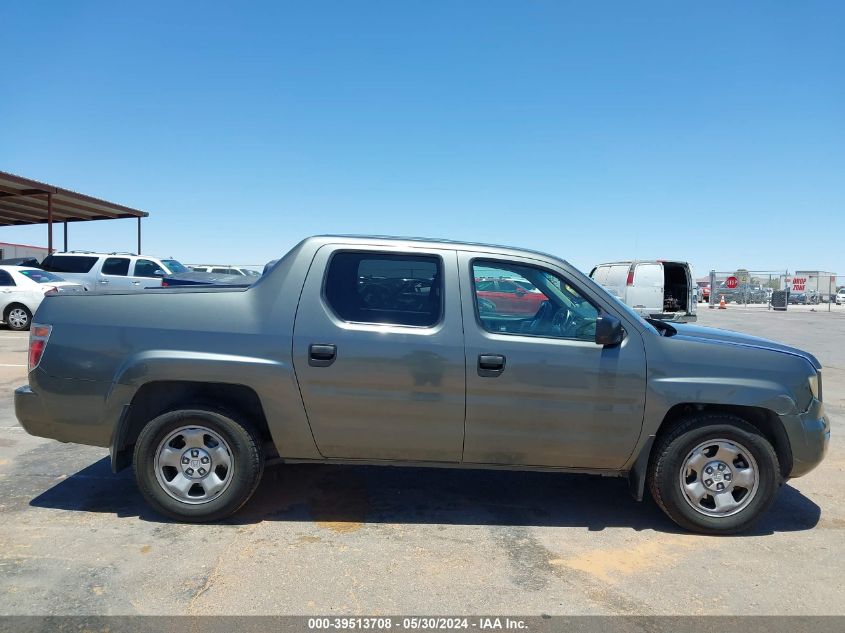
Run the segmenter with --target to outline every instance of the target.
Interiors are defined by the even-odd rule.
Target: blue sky
[[[741,3],[485,2],[321,2],[215,3],[17,2],[0,6],[0,55],[6,69],[0,107],[0,169],[151,211],[145,226],[144,251],[189,262],[264,263],[309,234],[336,232],[420,235],[511,244],[557,253],[586,270],[601,261],[639,257],[681,258],[691,261],[700,276],[710,269],[827,269],[845,274],[841,243],[845,225],[845,3],[789,2]],[[136,234],[132,220],[70,226],[71,249],[132,250]],[[47,243],[44,227],[0,228],[0,241]]]

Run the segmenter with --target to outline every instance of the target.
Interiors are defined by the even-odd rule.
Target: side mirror
[[[607,313],[603,313],[597,318],[596,325],[595,342],[602,346],[615,345],[621,343],[624,337],[624,332],[620,320],[616,317]]]
[[[158,269],[153,273],[155,277],[164,277],[166,274],[163,270],[159,269]]]
[[[523,289],[519,287],[517,287],[517,288],[515,291],[516,296],[521,297],[525,295],[526,293],[527,292]]]

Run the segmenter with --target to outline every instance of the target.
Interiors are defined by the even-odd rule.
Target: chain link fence
[[[732,304],[747,307],[773,308],[773,303],[778,308],[800,305],[825,306],[831,311],[837,306],[845,309],[845,292],[840,292],[845,286],[845,276],[838,276],[834,273],[823,271],[755,271],[744,269],[739,269],[732,271],[711,271],[709,276],[697,279],[699,302],[708,304],[709,308],[716,308],[724,302],[725,307]]]

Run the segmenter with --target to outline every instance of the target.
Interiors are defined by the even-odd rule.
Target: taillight
[[[44,293],[45,297],[48,296],[54,296],[58,294],[58,288],[56,287],[51,287],[47,289],[46,289]]]
[[[631,265],[628,272],[626,284],[628,286],[632,286],[634,281],[634,275],[635,265]]]
[[[32,324],[30,331],[28,363],[28,371],[32,371],[39,363],[42,357],[52,330],[52,326],[48,325]]]

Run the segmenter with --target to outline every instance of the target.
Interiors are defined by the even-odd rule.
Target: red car
[[[476,293],[478,297],[485,300],[483,305],[488,311],[510,315],[527,315],[532,316],[536,314],[541,303],[548,299],[545,295],[528,282],[501,278],[479,278],[475,279],[476,287]]]
[[[709,284],[699,286],[699,300],[706,303],[709,302],[710,292],[710,288]]]

